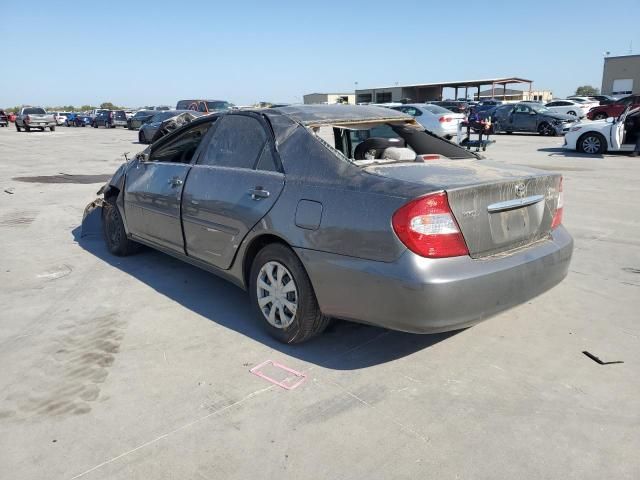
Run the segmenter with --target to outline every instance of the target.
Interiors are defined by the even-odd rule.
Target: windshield
[[[164,112],[156,114],[151,118],[150,123],[152,123],[161,122],[177,115],[175,112],[165,111]]]
[[[221,101],[217,101],[215,102],[206,102],[208,110],[211,111],[225,110],[230,108],[230,104],[227,102]]]
[[[153,115],[154,112],[146,111],[139,111],[135,113],[134,118],[146,117],[147,116]]]
[[[536,112],[539,113],[550,113],[550,110],[544,106],[539,105],[529,104],[530,108]]]
[[[428,105],[430,104],[420,107],[426,110],[431,113],[436,114],[449,114],[452,112],[451,111],[445,108],[441,107],[437,105]]]
[[[25,108],[23,112],[23,113],[29,115],[34,114],[46,114],[45,110],[42,108]]]

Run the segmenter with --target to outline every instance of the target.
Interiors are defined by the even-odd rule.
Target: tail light
[[[563,188],[563,179],[561,176],[558,189],[558,199],[555,213],[553,218],[551,227],[552,229],[556,228],[562,224],[563,212],[564,199]]]
[[[27,115],[24,120],[24,123],[30,123],[31,120],[29,116]]]
[[[453,121],[451,117],[445,117],[443,116],[438,119],[438,120],[440,123]]]
[[[424,257],[432,258],[455,257],[469,254],[464,238],[449,206],[446,192],[440,192],[415,199],[404,205],[393,214],[392,225],[396,234],[403,244],[413,252]]]

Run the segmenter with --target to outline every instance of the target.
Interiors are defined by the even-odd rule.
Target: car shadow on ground
[[[575,151],[565,149],[561,147],[545,147],[543,148],[538,148],[537,151],[539,152],[546,153],[550,156],[559,156],[564,158],[587,159],[605,159],[604,155],[600,154],[592,154],[582,153]]]
[[[75,240],[80,247],[110,265],[132,276],[173,301],[211,321],[248,337],[280,352],[323,367],[338,370],[356,370],[384,363],[413,354],[449,338],[460,331],[438,334],[422,335],[403,333],[355,323],[335,320],[324,333],[306,343],[298,345],[285,345],[275,340],[266,333],[251,306],[246,292],[232,284],[205,271],[148,247],[138,254],[128,257],[117,257],[108,252],[100,233],[96,232],[81,237],[81,226],[72,231]]]

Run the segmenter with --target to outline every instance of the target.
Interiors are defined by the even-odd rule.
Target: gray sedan
[[[567,273],[573,249],[572,238],[562,225],[562,177],[554,173],[490,162],[424,130],[412,117],[386,108],[338,105],[334,106],[300,106],[217,114],[199,118],[159,140],[121,167],[99,192],[106,246],[115,255],[132,254],[142,243],[221,276],[248,291],[258,319],[273,336],[286,343],[302,342],[321,332],[333,317],[418,333],[439,332],[464,328],[528,300],[556,285]]]
[[[533,103],[519,103],[515,104],[504,105],[497,108],[492,115],[493,131],[510,133],[515,132],[536,132],[542,135],[555,136],[568,132],[572,126],[576,124],[577,120],[576,116],[564,114],[556,113],[541,105]]]

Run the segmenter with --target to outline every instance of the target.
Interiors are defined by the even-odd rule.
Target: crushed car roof
[[[414,121],[413,117],[398,111],[383,107],[347,105],[337,104],[335,105],[302,105],[282,107],[272,109],[278,112],[305,126],[337,124],[391,121]]]

